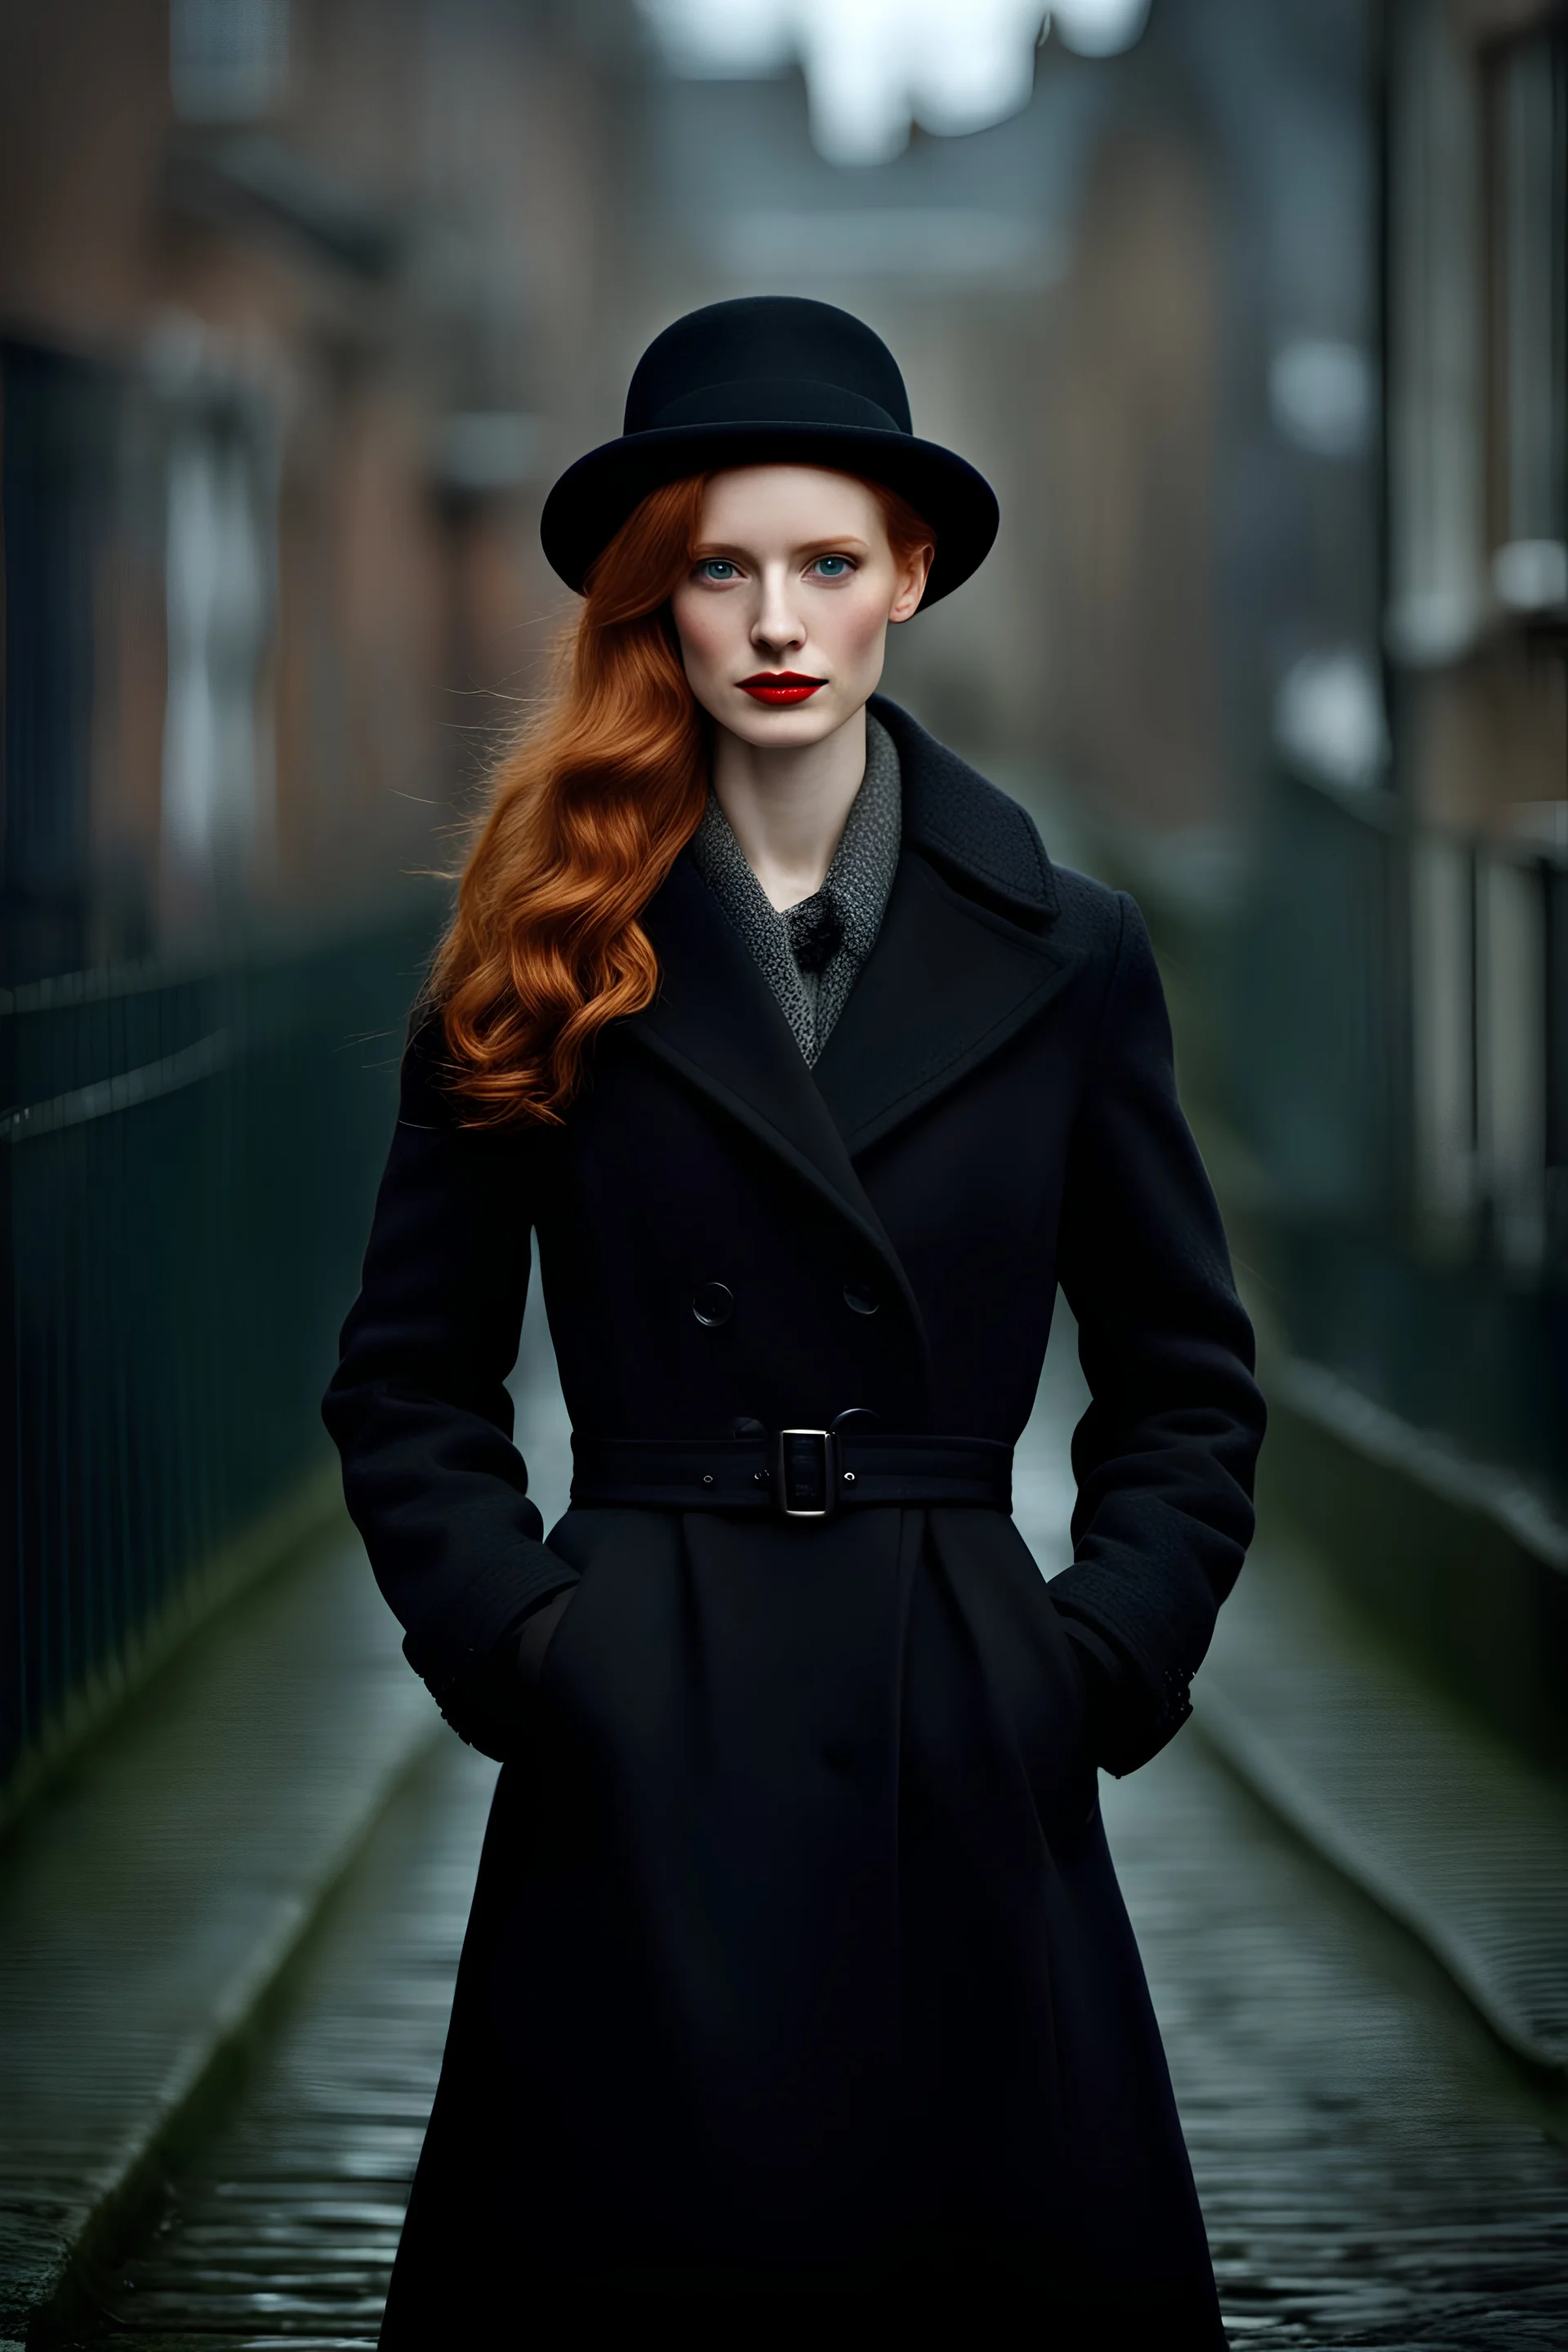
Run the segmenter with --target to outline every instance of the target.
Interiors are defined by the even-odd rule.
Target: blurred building
[[[1548,0],[1274,1],[1172,0],[1121,68],[1082,189],[1047,390],[1054,619],[1068,646],[1043,744],[1109,867],[1140,891],[1159,929],[1182,1033],[1184,1067],[1262,1323],[1275,1430],[1264,1463],[1266,1507],[1317,1537],[1351,1592],[1458,1692],[1539,1751],[1568,1752],[1568,11]]]
[[[516,678],[525,621],[538,633],[551,604],[531,526],[556,429],[592,383],[616,193],[615,78],[604,72],[602,12],[479,0],[356,6],[333,0],[73,0],[49,6],[8,7],[0,97],[0,251],[7,623],[3,980],[26,980],[214,932],[258,905],[341,902],[430,855],[431,808],[449,803],[473,734],[494,712],[459,699],[461,689]]]
[[[315,1408],[367,1222],[404,1019],[442,902],[424,874],[453,857],[452,820],[487,749],[535,680],[566,603],[537,553],[537,502],[599,385],[600,320],[614,303],[626,16],[608,0],[12,0],[0,15],[0,490],[5,620],[0,845],[0,1486],[17,1504],[0,1516],[0,1780],[154,1652],[201,1591],[216,1591],[297,1522],[322,1454]]]
[[[1279,1370],[1273,1476],[1282,1499],[1321,1535],[1350,1584],[1454,1687],[1529,1743],[1560,1757],[1568,1749],[1568,11],[1511,0],[1394,0],[1365,23],[1369,287],[1369,467],[1308,435],[1300,523],[1279,552],[1319,625],[1279,656],[1268,678],[1272,740],[1257,884],[1226,991],[1227,1104],[1252,1150],[1259,1254],[1289,1356]],[[1358,535],[1343,504],[1347,478],[1363,505],[1361,593],[1324,593]],[[1333,377],[1324,373],[1316,392],[1331,429]],[[1291,394],[1274,361],[1271,395]]]

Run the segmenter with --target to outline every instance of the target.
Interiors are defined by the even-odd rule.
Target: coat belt
[[[717,1439],[602,1439],[574,1433],[574,1473],[570,1495],[574,1505],[718,1510],[805,1519],[823,1519],[844,1508],[894,1505],[970,1506],[1010,1512],[1013,1447],[981,1438],[865,1432],[849,1429],[792,1429]]]

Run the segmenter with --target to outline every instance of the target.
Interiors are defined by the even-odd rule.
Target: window
[[[165,859],[175,873],[231,886],[265,861],[269,845],[272,793],[269,709],[266,667],[272,622],[274,497],[269,453],[256,414],[244,402],[214,397],[184,404],[171,436],[167,481],[166,590],[168,674],[163,750],[163,812]]]

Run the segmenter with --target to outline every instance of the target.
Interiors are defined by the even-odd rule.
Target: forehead
[[[805,466],[782,464],[731,468],[715,475],[706,487],[700,529],[700,539],[749,546],[805,543],[837,536],[853,536],[875,544],[886,535],[880,506],[868,487],[852,476]]]

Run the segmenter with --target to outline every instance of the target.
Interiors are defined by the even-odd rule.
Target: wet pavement
[[[1106,1815],[1164,2029],[1234,2345],[1520,2352],[1568,2346],[1568,2150],[1549,2134],[1547,2112],[1424,1953],[1279,1829],[1190,1730],[1150,1769],[1106,1790]],[[399,1793],[327,1913],[227,2120],[171,2179],[157,2222],[98,2288],[104,2317],[80,2342],[153,2349],[371,2345],[439,2057],[450,1989],[494,1767],[446,1740]]]
[[[334,1895],[268,2026],[229,2118],[169,2179],[155,2222],[121,2263],[93,2281],[102,2324],[77,2340],[150,2352],[205,2347],[374,2345],[406,2197],[437,2080],[459,1947],[496,1767],[448,1736],[395,1794],[349,1877]]]
[[[1234,2346],[1399,2347],[1401,2352],[1521,2352],[1568,2346],[1568,2119],[1535,2094],[1425,1951],[1276,1824],[1190,1729],[1160,1759],[1104,1796],[1111,1843],[1147,1967],[1208,2227],[1226,2320]]]

